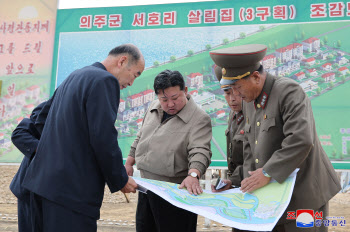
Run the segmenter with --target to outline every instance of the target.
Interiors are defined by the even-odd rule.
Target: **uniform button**
[[[260,126],[260,122],[257,122],[257,126],[259,127]]]
[[[258,144],[258,141],[256,139],[255,144]]]
[[[261,108],[261,105],[259,104],[256,105],[258,106],[256,107]]]
[[[259,160],[257,159],[255,161],[257,165],[259,162]]]

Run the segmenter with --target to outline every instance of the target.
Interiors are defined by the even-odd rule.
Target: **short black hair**
[[[164,91],[166,89],[170,87],[179,86],[181,91],[185,89],[185,84],[184,79],[182,75],[179,71],[165,70],[163,71],[157,75],[154,81],[154,90],[157,95],[158,95],[160,90]]]
[[[112,49],[109,53],[109,55],[114,56],[116,56],[122,54],[128,54],[130,58],[130,64],[134,64],[136,62],[140,60],[141,55],[139,49],[135,46],[131,44],[123,44],[121,45],[116,47]]]

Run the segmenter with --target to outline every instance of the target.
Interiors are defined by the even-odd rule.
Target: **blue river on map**
[[[183,191],[178,189],[176,185],[169,185],[165,184],[167,188],[171,187],[172,191],[166,191],[170,196],[173,199],[184,203],[184,199],[186,198],[187,205],[191,205],[207,207],[212,205],[208,204],[209,200],[213,202],[213,207],[215,204],[216,213],[225,218],[231,220],[241,223],[258,224],[264,224],[274,222],[274,217],[264,218],[258,218],[253,216],[255,209],[257,209],[259,204],[259,200],[256,196],[246,193],[242,199],[238,198],[235,200],[239,200],[241,206],[246,204],[247,208],[240,208],[234,204],[231,198],[225,197],[221,195],[215,195],[215,198],[212,198],[212,196],[208,196],[208,202],[204,201],[203,197],[198,198],[194,195],[190,196]],[[230,214],[235,214],[235,217],[229,217]],[[147,181],[152,182],[151,179]],[[238,196],[241,194],[236,194]],[[238,218],[243,217],[245,218]]]

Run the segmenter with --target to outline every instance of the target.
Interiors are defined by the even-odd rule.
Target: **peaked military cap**
[[[222,68],[216,65],[215,64],[215,68],[214,69],[217,80],[220,82],[222,78]],[[229,85],[221,85],[221,89],[225,90],[231,88]]]
[[[266,54],[267,49],[267,45],[257,44],[248,44],[250,45],[245,45],[226,48],[210,52],[210,56],[217,66],[222,67],[222,78],[219,83],[223,86],[232,84],[237,81],[249,75],[255,71],[260,67],[260,62]]]

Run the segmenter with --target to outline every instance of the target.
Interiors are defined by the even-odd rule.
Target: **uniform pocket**
[[[244,139],[244,135],[240,134],[236,134],[235,136],[234,134],[233,141],[242,141],[242,143]]]
[[[261,126],[261,130],[263,131],[267,131],[265,132],[269,131],[270,128],[275,126],[275,118],[270,118],[268,119],[263,121],[262,125]]]

